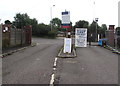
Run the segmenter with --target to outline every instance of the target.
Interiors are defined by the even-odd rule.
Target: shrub
[[[119,38],[118,36],[117,41],[118,48],[120,48],[120,36]]]
[[[56,32],[54,31],[49,31],[48,33],[48,37],[52,38],[56,38]]]

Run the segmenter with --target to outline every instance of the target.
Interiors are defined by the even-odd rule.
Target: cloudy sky
[[[27,13],[30,17],[31,18],[36,18],[40,24],[41,23],[49,24],[49,22],[51,18],[50,12],[51,6],[52,8],[52,18],[57,17],[61,19],[61,12],[66,11],[64,10],[70,11],[70,19],[73,23],[74,25],[77,21],[81,20],[85,20],[90,22],[90,23],[92,22],[94,18],[99,18],[99,22],[98,20],[99,25],[104,24],[111,25],[116,25],[117,28],[118,24],[118,1],[120,1],[120,0],[2,0],[0,2],[0,19],[1,19],[0,23],[4,23],[5,20],[8,20],[13,21],[16,14],[17,13]],[[55,5],[54,7],[52,6]],[[95,1],[95,5],[94,2]]]

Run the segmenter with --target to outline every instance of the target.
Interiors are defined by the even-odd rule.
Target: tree
[[[96,28],[96,22],[94,20],[91,25],[90,23],[90,25],[88,30],[88,34],[91,35],[92,35],[92,41],[95,41],[95,39],[97,36],[97,34],[99,34],[100,27],[97,23],[97,31]]]
[[[5,20],[5,24],[12,24],[9,20]]]
[[[84,20],[81,20],[75,23],[75,28],[88,28],[89,24],[89,22]]]
[[[116,33],[119,37],[120,35],[120,27],[117,27],[116,29]]]
[[[105,38],[105,33],[107,29],[107,25],[106,24],[102,24],[101,26],[100,33],[99,33],[101,38]]]
[[[34,18],[32,19],[30,19],[30,23],[32,26],[32,33],[34,36],[37,32],[38,25],[38,21]]]
[[[42,37],[47,36],[49,31],[50,31],[50,26],[46,25],[43,23],[39,24],[38,25],[37,30],[35,34],[37,36]]]
[[[19,13],[17,14],[16,15],[14,18],[13,24],[18,28],[23,28],[23,27],[31,24],[31,20],[29,16],[26,14],[28,13],[22,14]]]
[[[53,18],[52,21],[50,21],[54,27],[59,28],[60,28],[61,24],[61,20],[58,18]]]

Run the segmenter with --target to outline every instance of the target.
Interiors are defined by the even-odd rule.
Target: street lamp
[[[51,19],[50,23],[51,27],[51,32],[52,30],[52,7],[56,6],[54,5],[53,5],[50,10]]]
[[[96,33],[95,31],[96,35],[96,43],[98,41],[97,38],[97,26],[98,18],[95,18],[96,26]]]

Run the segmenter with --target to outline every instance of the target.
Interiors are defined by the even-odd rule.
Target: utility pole
[[[52,5],[52,6],[50,9],[51,20],[50,22],[51,28],[51,32],[52,30],[52,7],[56,6],[54,5]]]
[[[0,24],[0,55],[2,54],[2,25]],[[1,18],[0,21],[1,21]],[[1,56],[0,56],[1,57]]]
[[[95,31],[96,37],[95,36],[96,41],[95,39],[96,43],[98,41],[97,38],[98,37],[97,34],[97,26],[98,18],[95,18],[96,26],[96,33]]]

